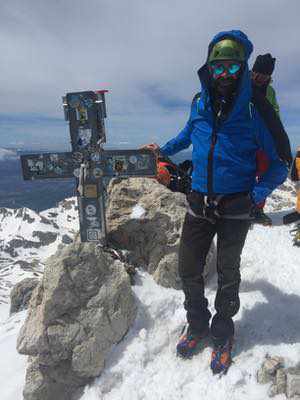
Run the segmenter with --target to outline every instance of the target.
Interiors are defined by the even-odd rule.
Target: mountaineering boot
[[[177,356],[187,359],[189,359],[200,352],[208,345],[209,341],[209,330],[208,328],[201,333],[196,333],[192,331],[188,324],[183,329],[178,343],[176,348],[177,352]]]
[[[233,336],[225,341],[225,343],[221,344],[214,343],[214,346],[211,357],[211,362],[210,366],[213,373],[214,374],[226,374],[232,362],[232,354],[233,340]]]

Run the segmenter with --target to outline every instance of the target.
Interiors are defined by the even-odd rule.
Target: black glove
[[[250,217],[252,218],[252,222],[255,224],[260,224],[266,226],[272,226],[272,219],[264,213],[263,209],[255,205],[254,205],[251,210],[250,213]]]
[[[274,71],[276,58],[273,58],[270,53],[269,53],[262,55],[258,55],[253,66],[252,71],[255,72],[271,76],[273,72]]]

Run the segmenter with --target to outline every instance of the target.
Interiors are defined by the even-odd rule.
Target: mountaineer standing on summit
[[[247,62],[254,47],[245,34],[238,30],[218,33],[209,45],[207,61],[198,71],[201,84],[201,93],[197,94],[192,101],[190,117],[184,129],[173,139],[160,148],[156,143],[145,146],[166,156],[171,156],[193,144],[192,162],[194,167],[192,177],[192,192],[187,196],[188,207],[182,231],[179,255],[179,272],[185,297],[184,306],[187,312],[187,325],[177,345],[177,354],[184,358],[190,358],[202,349],[210,333],[213,343],[211,366],[213,373],[225,373],[230,366],[234,331],[233,316],[239,311],[240,258],[250,224],[248,215],[253,215],[257,205],[286,179],[288,170],[285,163],[279,158],[271,135],[251,100],[252,96],[251,77]],[[211,315],[204,292],[203,270],[207,253],[215,234],[217,234],[217,258],[218,288],[215,300],[215,313],[210,324]],[[257,183],[256,176],[256,151],[261,148],[266,154],[269,162],[268,168]]]

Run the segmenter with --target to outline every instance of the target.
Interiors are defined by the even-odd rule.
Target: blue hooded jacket
[[[256,108],[251,101],[252,96],[251,75],[246,61],[233,107],[225,120],[215,127],[215,116],[211,104],[208,88],[208,69],[206,63],[198,72],[201,83],[201,95],[195,97],[192,103],[190,117],[184,129],[173,139],[167,142],[161,149],[162,155],[171,156],[193,144],[192,160],[194,169],[192,176],[192,189],[205,194],[228,194],[249,191],[255,203],[260,203],[278,186],[286,179],[288,171],[286,166],[279,158],[271,135]],[[242,43],[244,47],[247,61],[253,51],[253,45],[245,34],[238,30],[217,33],[209,46],[209,53],[214,44],[225,38],[231,38]],[[256,178],[256,151],[261,148],[267,155],[269,162],[269,168],[257,183]]]

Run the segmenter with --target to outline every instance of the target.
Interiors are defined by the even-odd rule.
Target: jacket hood
[[[243,45],[245,51],[246,59],[247,62],[253,50],[253,45],[251,41],[248,38],[246,34],[239,30],[231,30],[229,31],[223,31],[216,34],[210,43],[208,49],[208,54],[209,56],[210,52],[215,44],[220,41],[224,39],[228,39],[229,38],[237,41]]]
[[[210,51],[215,44],[221,40],[225,38],[230,38],[238,41],[242,43],[244,47],[245,51],[246,60],[244,64],[243,73],[241,77],[237,96],[235,100],[235,104],[231,114],[232,117],[236,117],[241,111],[244,107],[248,105],[252,95],[252,91],[250,75],[248,64],[248,60],[253,50],[253,44],[248,38],[246,34],[239,30],[233,30],[229,31],[225,31],[221,32],[214,36],[212,40],[209,45],[208,52],[208,56]],[[208,90],[210,79],[207,62],[198,70],[198,74],[201,84],[201,92],[205,98],[205,102],[208,102],[209,94]]]

